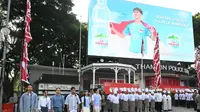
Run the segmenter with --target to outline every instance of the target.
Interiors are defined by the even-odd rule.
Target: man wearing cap
[[[118,89],[116,87],[114,90],[114,94],[111,100],[112,104],[112,111],[115,112],[119,112],[119,100]]]
[[[111,87],[110,89],[110,93],[107,98],[107,106],[108,112],[112,112],[112,102],[111,101],[114,95],[113,96],[113,91]]]
[[[132,87],[131,89],[132,93],[129,94],[129,112],[135,112],[135,91]]]
[[[124,88],[125,94],[123,96],[123,106],[122,111],[124,112],[128,112],[129,111],[128,104],[128,92],[126,88]]]
[[[194,90],[194,93],[192,97],[193,97],[194,101],[194,108],[195,112],[197,109],[197,105],[195,101],[195,99],[198,93],[197,94],[197,90]]]
[[[155,98],[154,91],[151,91],[151,95],[150,99],[151,99],[150,105],[151,105],[150,111],[153,112],[157,111],[155,109]]]
[[[156,108],[157,112],[161,112],[162,110],[162,92],[161,94],[162,90],[163,89],[158,89],[157,93],[155,95]]]
[[[145,89],[144,102],[144,108],[145,112],[149,112],[149,98],[150,100],[149,96],[148,92],[149,92],[147,88]]]
[[[123,108],[122,104],[123,106],[123,101],[124,89],[122,88],[120,88],[121,94],[120,92],[119,99],[120,105],[119,103],[120,108],[120,112],[122,111],[122,106]]]
[[[171,111],[172,109],[172,101],[170,93],[170,91],[168,91],[167,94],[167,103],[168,111]]]
[[[175,105],[177,108],[178,104],[178,98],[179,100],[178,95],[178,90],[176,90],[175,93],[174,97],[175,101]]]
[[[168,111],[168,103],[166,93],[165,89],[163,92],[162,100],[163,98],[163,111],[166,112]]]
[[[193,98],[194,90],[191,90],[189,95],[190,99],[190,107],[192,107],[193,109],[194,105],[194,99]]]
[[[139,88],[138,92],[137,103],[137,112],[142,112],[143,102],[143,97],[142,92]]]
[[[187,108],[190,108],[190,95],[189,90],[186,90],[186,95],[185,93],[186,101]]]

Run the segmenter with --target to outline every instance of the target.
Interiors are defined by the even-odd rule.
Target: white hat
[[[170,94],[170,91],[168,91],[168,94]]]
[[[131,92],[131,89],[129,88],[127,88],[128,92]]]
[[[137,87],[136,89],[135,87],[135,91],[138,91]]]
[[[113,91],[111,87],[109,90],[112,94]]]
[[[194,89],[190,90],[193,92],[194,92]]]
[[[139,93],[142,92],[140,88],[138,91]]]
[[[154,91],[151,91],[151,94],[154,94]]]
[[[166,93],[165,89],[163,92],[164,93]]]
[[[142,89],[142,93],[143,92],[146,90]]]
[[[126,92],[127,91],[127,87],[126,89],[125,87],[123,91]]]
[[[118,88],[114,88],[114,92],[118,92]]]
[[[120,91],[123,92],[123,88],[120,88]]]
[[[145,92],[148,92],[148,88],[147,89],[146,87]]]

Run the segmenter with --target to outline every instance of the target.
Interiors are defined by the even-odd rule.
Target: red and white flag
[[[32,19],[31,18],[31,4],[30,0],[27,0],[26,8],[26,12],[25,23],[26,21],[25,25],[26,23],[25,28],[25,36],[23,50],[23,55],[21,65],[22,63],[21,67],[22,65],[21,70],[21,77],[22,81],[29,83],[28,78],[29,78],[28,67],[28,60],[29,62],[28,53],[28,46],[29,42],[33,39],[32,38],[30,31],[30,23]]]
[[[200,89],[200,60],[199,59],[200,55],[200,51],[197,47],[196,49],[195,58],[195,69],[197,73],[198,81],[198,86]]]
[[[156,39],[154,50],[153,65],[154,65],[155,77],[154,82],[155,80],[155,88],[158,88],[161,84],[161,70],[160,66],[161,68],[160,59],[159,44],[159,38],[157,34]]]

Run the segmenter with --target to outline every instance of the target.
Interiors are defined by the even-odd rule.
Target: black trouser
[[[44,112],[48,112],[48,107],[41,107],[41,111]]]
[[[199,108],[197,111],[198,112],[200,112]]]
[[[182,100],[183,104],[183,107],[187,106],[186,105],[186,100]]]
[[[175,100],[175,105],[177,108],[178,104],[178,100]]]
[[[104,107],[106,106],[102,105],[101,108],[101,112],[104,112]]]
[[[190,104],[191,106],[190,101],[186,101],[187,105],[187,108],[190,108]]]
[[[155,108],[157,112],[161,112],[162,110],[162,102],[155,102]]]
[[[195,101],[194,103],[194,109],[196,112],[197,109],[197,105]]]

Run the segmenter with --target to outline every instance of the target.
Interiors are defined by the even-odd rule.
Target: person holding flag
[[[133,15],[135,19],[134,20],[121,22],[120,24],[114,23],[110,23],[110,25],[112,33],[117,35],[122,38],[123,38],[128,35],[130,35],[131,36],[130,41],[130,52],[135,53],[141,53],[140,49],[144,50],[142,52],[146,54],[147,54],[147,38],[145,37],[149,37],[154,41],[156,36],[156,32],[155,28],[150,26],[146,23],[145,23],[141,20],[142,18],[143,11],[139,8],[134,8],[133,11]],[[143,49],[142,47],[142,43],[144,44]]]

